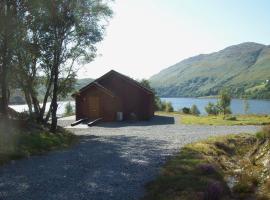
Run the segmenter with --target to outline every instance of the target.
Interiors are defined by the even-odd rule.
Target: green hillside
[[[76,86],[75,84],[75,89],[76,91],[87,85],[93,81],[94,79],[89,78],[86,78],[82,79],[77,79]]]
[[[150,78],[151,85],[155,88],[157,92],[160,96],[172,97],[192,97],[216,95],[221,88],[225,87],[229,88],[235,97],[239,97],[246,96],[252,98],[270,98],[270,92],[268,80],[270,79],[270,46],[250,42],[232,46],[231,46],[222,50],[221,51],[209,54],[204,54],[189,58],[178,63],[164,70]]]

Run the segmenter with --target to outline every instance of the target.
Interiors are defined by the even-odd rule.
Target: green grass
[[[173,200],[177,199],[186,200],[192,199],[196,200],[203,199],[218,199],[222,200],[237,199],[270,199],[270,182],[268,177],[270,173],[270,169],[263,164],[269,160],[270,146],[270,139],[261,138],[257,139],[254,135],[243,134],[239,135],[232,135],[217,137],[212,137],[206,140],[187,145],[174,157],[165,164],[162,169],[158,178],[148,184],[146,188],[147,192],[143,199],[148,200]],[[233,185],[229,187],[229,177],[233,177],[237,180]],[[263,128],[262,132],[269,133],[270,127]]]
[[[147,185],[147,193],[144,199],[151,200],[170,200],[179,199],[183,200],[196,199],[230,199],[230,191],[224,178],[225,174],[223,168],[226,164],[226,160],[232,157],[242,157],[255,142],[255,137],[248,135],[228,135],[230,136],[218,137],[213,137],[203,141],[187,145],[179,152],[179,154],[169,161],[166,164],[162,169],[159,177],[155,180]]]
[[[160,116],[176,116],[174,115],[179,116],[180,115],[179,112],[173,111],[175,112],[169,112],[161,111],[157,111],[156,110],[155,115]]]
[[[37,155],[45,153],[49,151],[59,149],[66,148],[73,144],[76,140],[76,137],[71,133],[60,127],[58,127],[57,133],[50,133],[48,128],[28,121],[23,122],[19,122],[14,120],[9,120],[4,123],[0,123],[0,165],[4,164],[12,160],[28,157],[32,155]]]
[[[224,120],[223,116],[220,115],[216,116],[201,116],[185,115],[181,115],[181,123],[184,124],[192,124],[211,125],[265,125],[270,124],[270,116],[266,115],[235,115],[236,119],[228,117],[227,116]]]

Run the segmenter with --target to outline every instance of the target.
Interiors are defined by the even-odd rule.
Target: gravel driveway
[[[212,135],[221,135],[231,133],[253,133],[259,129],[259,127],[253,126],[200,126],[174,125],[174,117],[157,117],[148,122],[126,123],[106,123],[92,128],[72,129],[74,133],[80,136],[80,143],[71,148],[63,151],[52,152],[43,156],[34,156],[30,158],[13,162],[0,168],[0,200],[77,200],[126,200],[139,199],[143,194],[145,184],[153,179],[157,175],[160,168],[164,162],[184,145]],[[59,122],[64,126],[71,122],[63,120]]]

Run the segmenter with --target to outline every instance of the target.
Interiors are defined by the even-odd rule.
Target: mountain
[[[270,98],[270,88],[268,80],[270,79],[270,46],[250,42],[240,44],[228,47],[218,52],[207,54],[203,54],[186,59],[170,67],[163,70],[150,78],[151,86],[155,88],[158,95],[169,97],[194,97],[216,95],[220,89],[225,87],[230,89],[232,94],[236,97],[246,96],[252,98]]]
[[[77,81],[75,85],[75,89],[76,91],[87,85],[93,81],[95,79],[89,78],[86,78],[82,79],[77,79]]]

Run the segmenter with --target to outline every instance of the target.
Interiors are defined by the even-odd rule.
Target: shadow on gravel
[[[75,199],[86,200],[90,199],[97,200],[122,200],[137,199],[143,195],[143,187],[145,183],[153,179],[158,172],[159,167],[163,164],[168,156],[168,152],[165,147],[167,143],[163,141],[143,139],[135,137],[118,136],[108,137],[80,136],[80,142],[72,148],[64,151],[53,152],[47,155],[32,157],[28,159],[16,161],[14,163],[6,165],[0,168],[0,199],[11,200],[15,200],[19,199],[24,200],[71,200]]]
[[[149,126],[160,125],[164,125],[175,124],[175,119],[174,117],[166,116],[154,116],[152,119],[144,121],[132,121],[114,122],[104,122],[97,125],[96,126],[100,127],[115,128],[131,126]]]

